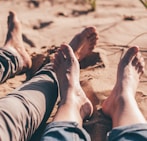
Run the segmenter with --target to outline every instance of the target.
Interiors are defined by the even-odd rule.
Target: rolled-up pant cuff
[[[53,122],[49,124],[48,124],[43,135],[41,139],[41,141],[50,141],[48,140],[55,141],[62,141],[60,140],[67,141],[91,141],[90,137],[86,131],[82,128],[80,128],[76,122]]]
[[[125,126],[117,127],[112,129],[112,131],[108,132],[107,137],[108,141],[146,141],[147,139],[147,124],[132,124],[134,125]]]

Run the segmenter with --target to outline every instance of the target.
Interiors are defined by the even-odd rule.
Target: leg
[[[66,45],[62,45],[55,57],[54,66],[55,72],[56,72],[59,83],[60,89],[61,101],[59,105],[59,107],[55,116],[53,120],[53,123],[47,127],[43,137],[42,138],[43,141],[48,140],[59,140],[59,136],[61,140],[73,140],[71,139],[75,138],[78,140],[90,140],[87,134],[82,127],[83,120],[88,117],[92,114],[93,110],[92,104],[86,96],[80,85],[79,80],[79,64],[73,53],[72,49],[68,46]]]
[[[135,96],[138,84],[141,76],[144,71],[144,60],[139,51],[138,47],[133,47],[129,49],[123,58],[120,62],[118,66],[117,79],[117,81],[113,90],[112,91],[111,95],[108,98],[104,103],[102,109],[104,113],[112,118],[113,128],[118,127],[135,125],[136,124],[146,124],[146,120],[145,119],[143,115],[139,109],[137,103],[135,99]],[[132,138],[128,136],[126,134],[126,139],[130,139]],[[133,137],[137,137],[136,136],[135,132],[134,135],[132,132]],[[145,132],[147,132],[147,125],[146,125]],[[138,140],[143,140],[140,138],[135,138]],[[123,131],[124,133],[125,135],[125,131]],[[144,126],[143,129],[141,130],[144,130]],[[131,136],[131,132],[130,135]]]
[[[73,130],[74,137],[78,135],[78,133],[81,137],[81,141],[82,139],[82,138],[86,140],[90,140],[88,134],[87,136],[87,132],[81,128],[78,127],[82,127],[83,117],[84,119],[86,115],[89,115],[90,110],[91,112],[91,103],[88,102],[90,101],[86,98],[84,93],[79,84],[79,80],[77,80],[75,81],[73,77],[73,73],[71,70],[71,77],[69,74],[69,78],[74,82],[78,81],[79,91],[83,97],[80,98],[80,96],[74,99],[74,98],[72,99],[72,97],[74,97],[74,95],[71,97],[72,101],[73,99],[73,103],[68,105],[69,101],[65,98],[67,97],[70,98],[70,96],[69,91],[66,97],[66,95],[64,96],[63,94],[63,99],[61,95],[61,102],[60,107],[54,119],[54,121],[53,123],[48,125],[46,128],[45,132],[41,140],[53,140],[53,138],[49,138],[53,135],[50,136],[50,130],[53,126],[54,127],[56,136],[58,137],[56,133],[56,131],[59,131],[58,129],[61,128],[64,130],[64,128],[69,127],[69,130]],[[70,45],[72,48],[78,61],[80,61],[90,54],[96,45],[98,39],[98,35],[95,27],[86,27],[82,32],[78,34],[71,40]],[[83,109],[79,115],[78,103],[80,101],[85,101],[85,105],[80,109]],[[72,134],[66,132],[65,134],[70,134],[68,139],[68,135],[66,139],[63,135],[63,140],[70,140],[72,135]],[[66,65],[68,66],[65,65],[65,68],[62,69],[62,64],[61,67],[60,65],[62,71],[64,72],[71,66]],[[67,88],[68,90],[68,84],[70,81],[65,79],[67,84],[67,86],[65,89]],[[60,88],[63,88],[64,90],[64,87],[62,87],[61,78],[60,79]],[[64,131],[62,134],[62,130],[60,130],[61,132],[61,134],[59,132],[58,136],[59,135],[64,134]],[[74,102],[77,103],[77,108],[75,105],[74,107]],[[77,113],[78,116],[76,117],[73,115]],[[60,73],[58,71],[58,77],[60,77]],[[65,105],[64,103],[65,99],[67,102]],[[68,114],[68,116],[66,119],[65,115]],[[87,110],[85,107],[90,108],[90,109]],[[62,58],[63,57],[61,55],[59,58],[60,61],[60,57]],[[67,55],[69,58],[70,59],[70,55]],[[79,109],[81,105],[79,103]],[[59,122],[63,120],[65,122]],[[76,58],[71,56],[71,58]],[[77,71],[79,75],[79,70]],[[65,76],[63,75],[62,77],[64,78]],[[64,95],[64,91],[60,93],[63,93]],[[79,79],[78,77],[77,75],[77,79]],[[72,88],[72,84],[70,87]],[[69,54],[68,53],[64,53],[67,54]],[[70,107],[70,108],[68,107],[69,105]],[[74,110],[74,112],[71,111]],[[61,136],[60,136],[60,140],[61,138]],[[71,51],[68,52],[70,53]],[[73,86],[74,88],[74,83]],[[87,100],[87,104],[86,102]],[[66,108],[66,112],[65,110]],[[60,117],[61,115],[61,119]]]
[[[42,122],[43,125],[48,118],[51,112],[56,101],[58,92],[57,83],[51,66],[48,63],[47,65],[38,72],[37,72],[36,76],[26,83],[19,88],[15,90],[10,94],[0,99],[0,140],[14,141],[25,140],[30,139],[35,130],[39,127]],[[30,68],[32,63],[30,58],[23,45],[21,27],[19,20],[14,12],[10,12],[8,19],[8,31],[7,36],[4,47],[0,49],[1,53],[0,57],[1,73],[2,71],[0,81],[2,83],[7,79],[17,74],[25,72],[26,70]]]
[[[18,19],[15,13],[14,12],[10,12],[8,18],[8,31],[7,36],[4,47],[2,48],[0,48],[0,67],[1,71],[0,78],[0,83],[2,83],[8,79],[8,78],[12,77],[16,74],[22,73],[24,72],[31,67],[32,63],[30,58],[23,45],[22,36],[20,21]]]
[[[10,94],[0,99],[0,134],[1,141],[23,141],[30,140],[30,139],[39,126],[42,127],[46,122],[48,118],[51,113],[54,106],[55,105],[58,94],[58,90],[57,83],[55,79],[55,76],[52,70],[52,67],[48,64],[42,68],[31,80],[24,84],[22,86],[15,90]]]

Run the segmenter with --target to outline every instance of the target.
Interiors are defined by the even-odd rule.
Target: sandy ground
[[[146,27],[147,19],[147,11],[139,1],[139,0],[118,0],[97,0],[97,6],[94,12],[89,11],[90,6],[86,4],[77,3],[77,1],[59,0],[50,1],[44,0],[38,0],[38,6],[25,0],[0,0],[0,45],[3,46],[3,45],[7,31],[7,18],[9,10],[14,10],[21,21],[23,29],[24,43],[26,48],[31,56],[39,58],[41,64],[50,50],[54,52],[54,47],[59,46],[63,42],[69,43],[73,36],[83,30],[84,27],[92,25],[96,26],[97,30],[98,30],[100,39],[98,44],[92,55],[85,59],[81,65],[81,84],[88,96],[92,101],[97,109],[90,121],[86,122],[84,125],[91,135],[92,141],[105,141],[107,131],[111,130],[111,120],[104,116],[100,109],[102,103],[109,95],[116,81],[116,76],[117,64],[127,48],[134,45],[138,45],[145,59],[145,63],[147,60],[147,25]],[[145,117],[147,118],[147,86],[147,66],[145,73],[141,79],[141,82],[138,88],[136,98],[139,106]],[[15,88],[21,85],[26,80],[26,74],[8,80],[8,81],[0,86],[0,96],[3,96],[9,93]]]

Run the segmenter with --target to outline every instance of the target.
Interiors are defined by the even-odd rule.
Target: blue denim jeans
[[[79,128],[77,123],[71,122],[54,122],[49,124],[48,124],[41,139],[41,141],[91,141],[91,140],[88,134],[83,128]],[[134,124],[134,125],[118,127],[113,129],[109,132],[108,133],[107,140],[110,141],[147,141],[147,124]]]
[[[115,127],[117,128],[111,129],[113,130],[109,132],[107,137],[108,139],[108,141],[147,141],[147,124],[136,124],[132,125],[119,127]]]
[[[49,124],[48,124],[41,139],[41,141],[91,141],[89,134],[82,128],[78,127],[78,124],[74,122],[53,122]]]

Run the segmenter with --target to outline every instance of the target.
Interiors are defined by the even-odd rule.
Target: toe
[[[62,43],[61,48],[62,50],[67,59],[73,57],[74,59],[74,53],[72,49],[69,45],[63,44]]]
[[[130,63],[130,62],[134,62],[135,63],[137,61],[136,59],[134,60],[135,57],[135,58],[139,50],[139,48],[135,46],[135,47],[132,47],[128,49],[128,51],[126,52],[125,56],[123,57],[122,62],[124,62],[126,64]],[[133,61],[134,60],[134,61]]]
[[[87,37],[91,36],[91,34],[96,34],[96,28],[92,26],[93,27],[87,27],[83,32],[84,35],[85,33]]]

